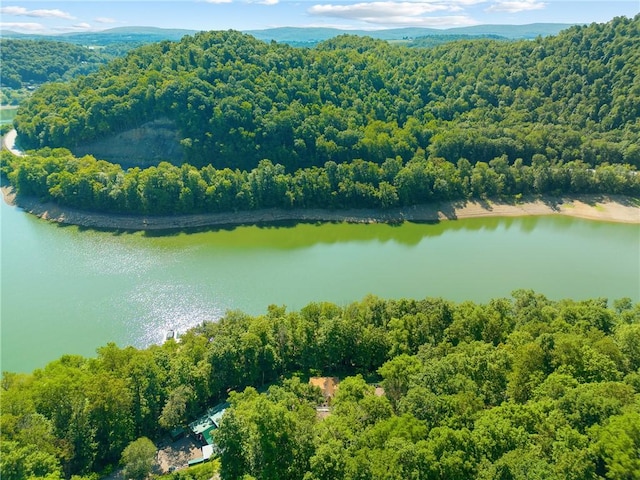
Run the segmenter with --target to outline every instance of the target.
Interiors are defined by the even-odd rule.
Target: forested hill
[[[197,30],[169,29],[146,27],[120,27],[101,31],[55,35],[25,34],[3,30],[0,40],[0,60],[2,64],[1,87],[18,88],[28,85],[35,85],[50,81],[68,80],[78,75],[95,72],[98,66],[137,47],[166,40],[177,41],[188,35],[195,35]],[[411,28],[389,29],[377,31],[348,31],[351,35],[366,36],[394,42],[402,42],[409,46],[431,47],[456,40],[479,38],[512,39],[533,38],[555,34],[572,25],[566,24],[532,24],[528,25],[485,25],[447,29]],[[273,28],[244,32],[258,39],[268,42],[275,41],[296,46],[313,46],[320,42],[346,33],[346,31],[332,28]]]
[[[0,86],[16,89],[31,85],[35,85],[50,81],[68,80],[79,75],[85,75],[96,71],[99,67],[115,57],[113,54],[63,42],[32,40],[16,40],[3,38],[1,43],[0,58],[2,65],[2,75],[0,79]]]
[[[341,36],[308,50],[264,41],[236,32],[204,32],[181,40],[145,46],[107,65],[98,73],[66,83],[46,84],[20,109],[15,121],[23,148],[68,146],[80,159],[65,150],[46,148],[27,157],[3,156],[2,173],[20,193],[82,209],[133,214],[199,213],[268,208],[391,208],[430,202],[540,194],[622,194],[640,197],[640,78],[634,73],[640,61],[640,15],[568,30],[555,37],[510,43],[490,40],[462,41],[431,49],[407,48],[368,38]]]
[[[640,104],[640,78],[635,74],[640,60],[640,15],[632,19],[621,17],[607,23],[571,28],[554,37],[509,43],[486,40],[462,41],[431,49],[410,49],[367,38],[340,35],[309,50],[274,43],[268,44],[234,31],[200,33],[176,43],[168,42],[144,46],[109,64],[98,73],[67,83],[45,85],[21,109],[15,121],[23,146],[30,148],[49,146],[73,147],[163,118],[175,123],[187,163],[252,169],[264,158],[283,165],[290,171],[331,161],[339,163],[359,158],[378,163],[397,156],[407,163],[420,149],[454,163],[465,157],[473,164],[506,154],[510,164],[520,157],[528,164],[537,153],[552,161],[583,160],[591,165],[603,162],[640,164],[639,130]]]
[[[209,407],[226,399],[231,389],[231,405],[214,437],[222,448],[222,478],[226,480],[247,478],[293,480],[378,479],[382,480],[433,479],[623,480],[640,478],[640,322],[640,305],[623,298],[609,304],[605,299],[552,301],[534,292],[519,290],[510,298],[495,299],[485,304],[449,302],[440,298],[384,300],[371,296],[352,304],[311,303],[297,312],[274,306],[257,318],[233,311],[219,321],[200,325],[179,340],[141,350],[104,345],[93,359],[67,355],[28,375],[3,373],[1,390],[0,474],[3,480],[77,478],[93,479],[117,464],[123,449],[138,437],[162,438],[173,427],[186,425]],[[320,391],[306,384],[308,375],[337,375],[342,379],[329,417],[320,421],[314,408],[322,402]],[[384,396],[376,396],[363,378],[382,384]],[[173,479],[190,478],[190,470],[174,473]],[[250,385],[265,390],[260,396]]]

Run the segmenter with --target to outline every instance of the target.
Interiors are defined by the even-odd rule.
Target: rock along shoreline
[[[283,222],[333,222],[366,223],[438,222],[446,220],[489,216],[500,217],[559,215],[610,222],[640,224],[640,200],[628,197],[591,195],[587,196],[530,198],[518,203],[506,203],[498,201],[473,201],[443,202],[384,210],[360,209],[331,210],[327,209],[267,209],[247,211],[201,214],[183,214],[164,216],[149,216],[100,213],[60,206],[51,202],[42,202],[35,198],[17,196],[11,186],[2,186],[2,194],[5,202],[46,220],[63,224],[98,229],[139,231],[144,230],[180,230],[260,224],[273,224]]]

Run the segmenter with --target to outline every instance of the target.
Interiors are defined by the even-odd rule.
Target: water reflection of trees
[[[382,244],[391,242],[407,246],[414,246],[427,239],[440,237],[454,232],[494,232],[500,229],[506,231],[517,228],[526,233],[533,232],[543,219],[540,217],[484,217],[437,222],[405,222],[398,224],[384,224],[380,223],[364,224],[337,222],[317,223],[285,222],[263,225],[200,229],[177,232],[166,232],[168,237],[178,235],[203,236],[209,246],[220,248],[242,248],[287,249],[307,248],[315,245],[347,243],[366,243],[377,242]],[[548,218],[544,219],[549,225],[563,224],[566,229],[577,220],[566,218]],[[146,235],[160,239],[166,236],[158,232],[150,232]]]

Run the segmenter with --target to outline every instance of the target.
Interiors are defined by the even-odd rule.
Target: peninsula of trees
[[[30,374],[4,373],[0,390],[2,405],[0,447],[0,470],[3,480],[30,478],[97,478],[96,473],[116,464],[126,446],[140,437],[158,438],[172,428],[193,421],[204,409],[229,398],[231,405],[214,437],[221,448],[222,479],[409,479],[631,479],[640,477],[640,305],[623,298],[610,303],[605,299],[554,301],[526,289],[484,304],[469,302],[455,303],[438,298],[385,300],[372,296],[343,307],[328,303],[312,303],[296,312],[272,305],[264,315],[254,317],[231,311],[218,322],[201,324],[180,339],[142,350],[106,345],[93,359],[67,355]],[[320,402],[320,391],[307,385],[308,375],[336,375],[342,379],[328,419],[317,418],[315,408]],[[372,383],[380,383],[385,395],[374,395]],[[190,478],[188,472],[177,472],[173,478]]]
[[[19,192],[75,207],[111,212],[157,214],[222,211],[271,207],[394,207],[432,201],[538,193],[599,193],[640,195],[640,180],[635,172],[640,163],[640,80],[634,69],[640,62],[640,16],[567,29],[557,36],[512,42],[488,40],[458,41],[431,49],[407,48],[368,38],[340,36],[308,49],[263,42],[237,32],[203,32],[174,43],[168,41],[142,47],[102,68],[100,72],[68,82],[44,85],[19,110],[15,123],[23,148],[39,150],[24,158],[4,157],[3,172]],[[159,121],[173,130],[180,155],[146,168],[127,168],[88,156],[77,158],[59,146],[72,150]]]
[[[68,80],[76,76],[89,74],[98,70],[99,66],[105,64],[115,56],[103,52],[63,42],[3,39],[0,55],[3,70],[0,85],[4,88],[17,89],[32,85],[39,85],[46,82]]]

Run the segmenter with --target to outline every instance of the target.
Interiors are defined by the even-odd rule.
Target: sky
[[[48,34],[94,31],[130,26],[148,26],[197,30],[258,30],[277,27],[331,27],[345,29],[376,29],[410,27],[448,28],[485,24],[578,23],[606,22],[617,16],[633,17],[640,12],[640,0],[603,1],[599,0],[184,0],[178,1],[148,0],[130,1],[126,0],[24,1],[0,0],[0,30]]]

